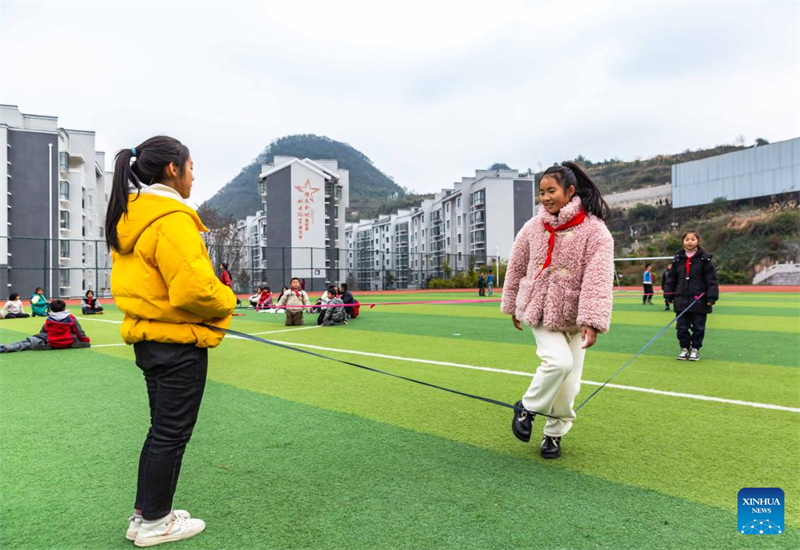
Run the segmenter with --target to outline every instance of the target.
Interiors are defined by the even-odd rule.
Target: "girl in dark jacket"
[[[674,303],[674,310],[677,316],[689,308],[676,322],[677,334],[681,349],[677,360],[699,361],[699,351],[703,343],[707,314],[712,313],[712,307],[719,297],[718,281],[711,254],[700,247],[700,235],[694,231],[687,231],[683,237],[683,249],[676,254],[669,269],[664,290],[666,301]],[[695,298],[701,295],[700,299],[695,302]]]

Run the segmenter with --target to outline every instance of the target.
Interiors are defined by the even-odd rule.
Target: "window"
[[[70,256],[70,242],[68,241],[60,241],[59,245],[60,249],[60,257],[63,258],[69,258]]]
[[[60,171],[65,172],[69,171],[69,154],[66,152],[59,152],[59,167]]]
[[[461,225],[461,216],[458,216],[457,219],[457,226],[460,227]]]
[[[450,246],[451,237],[447,237],[446,241],[446,245],[449,249]]]
[[[59,275],[60,287],[65,288],[70,286],[70,271],[67,269],[63,269],[59,271]]]
[[[450,212],[450,205],[448,202],[446,205],[446,209],[445,209],[447,214],[451,213]]]
[[[462,243],[462,236],[463,235],[459,234],[457,236],[457,243],[460,244]]]
[[[59,199],[68,201],[70,196],[70,186],[68,181],[64,180],[59,180]]]
[[[450,221],[448,221],[450,220],[446,221],[446,230],[449,231],[450,229]]]
[[[60,210],[60,228],[63,229],[69,229],[70,217],[70,213],[67,211],[62,210],[61,212]]]
[[[459,209],[461,208],[461,197],[458,197],[456,200],[456,208]]]

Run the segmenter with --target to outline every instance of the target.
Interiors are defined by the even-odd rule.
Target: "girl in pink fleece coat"
[[[538,212],[518,233],[512,249],[503,288],[501,311],[511,315],[514,326],[520,331],[522,322],[532,328],[541,361],[529,389],[516,405],[523,410],[515,412],[512,424],[513,434],[526,443],[530,440],[533,421],[537,413],[548,416],[540,452],[544,458],[558,458],[561,454],[561,439],[569,430],[575,417],[574,400],[579,391],[585,351],[596,342],[597,334],[608,332],[612,309],[613,272],[613,240],[603,220],[607,219],[609,210],[596,185],[579,166],[570,161],[546,169],[540,181],[540,207]]]

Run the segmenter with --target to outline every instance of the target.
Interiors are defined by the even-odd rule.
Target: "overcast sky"
[[[288,134],[315,133],[352,144],[401,185],[416,191],[435,191],[494,162],[535,169],[581,154],[592,160],[617,157],[627,160],[732,142],[742,134],[749,145],[757,136],[776,141],[800,136],[800,2],[622,3],[379,2],[203,3],[9,3],[0,3],[0,102],[19,105],[21,112],[59,116],[59,126],[96,131],[98,149],[114,152],[160,132],[176,136],[190,147],[195,165],[195,201],[209,198],[274,139]]]

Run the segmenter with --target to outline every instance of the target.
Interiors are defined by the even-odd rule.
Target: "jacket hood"
[[[121,217],[117,225],[117,232],[119,243],[119,252],[123,254],[130,253],[141,235],[150,225],[160,218],[176,212],[184,212],[192,218],[200,232],[208,231],[195,210],[189,207],[176,197],[169,194],[149,189],[145,187],[137,194],[136,189],[129,193],[128,202],[128,212]]]
[[[60,312],[50,312],[48,315],[48,319],[57,322],[64,322],[68,320],[72,316],[70,311],[65,310]]]

